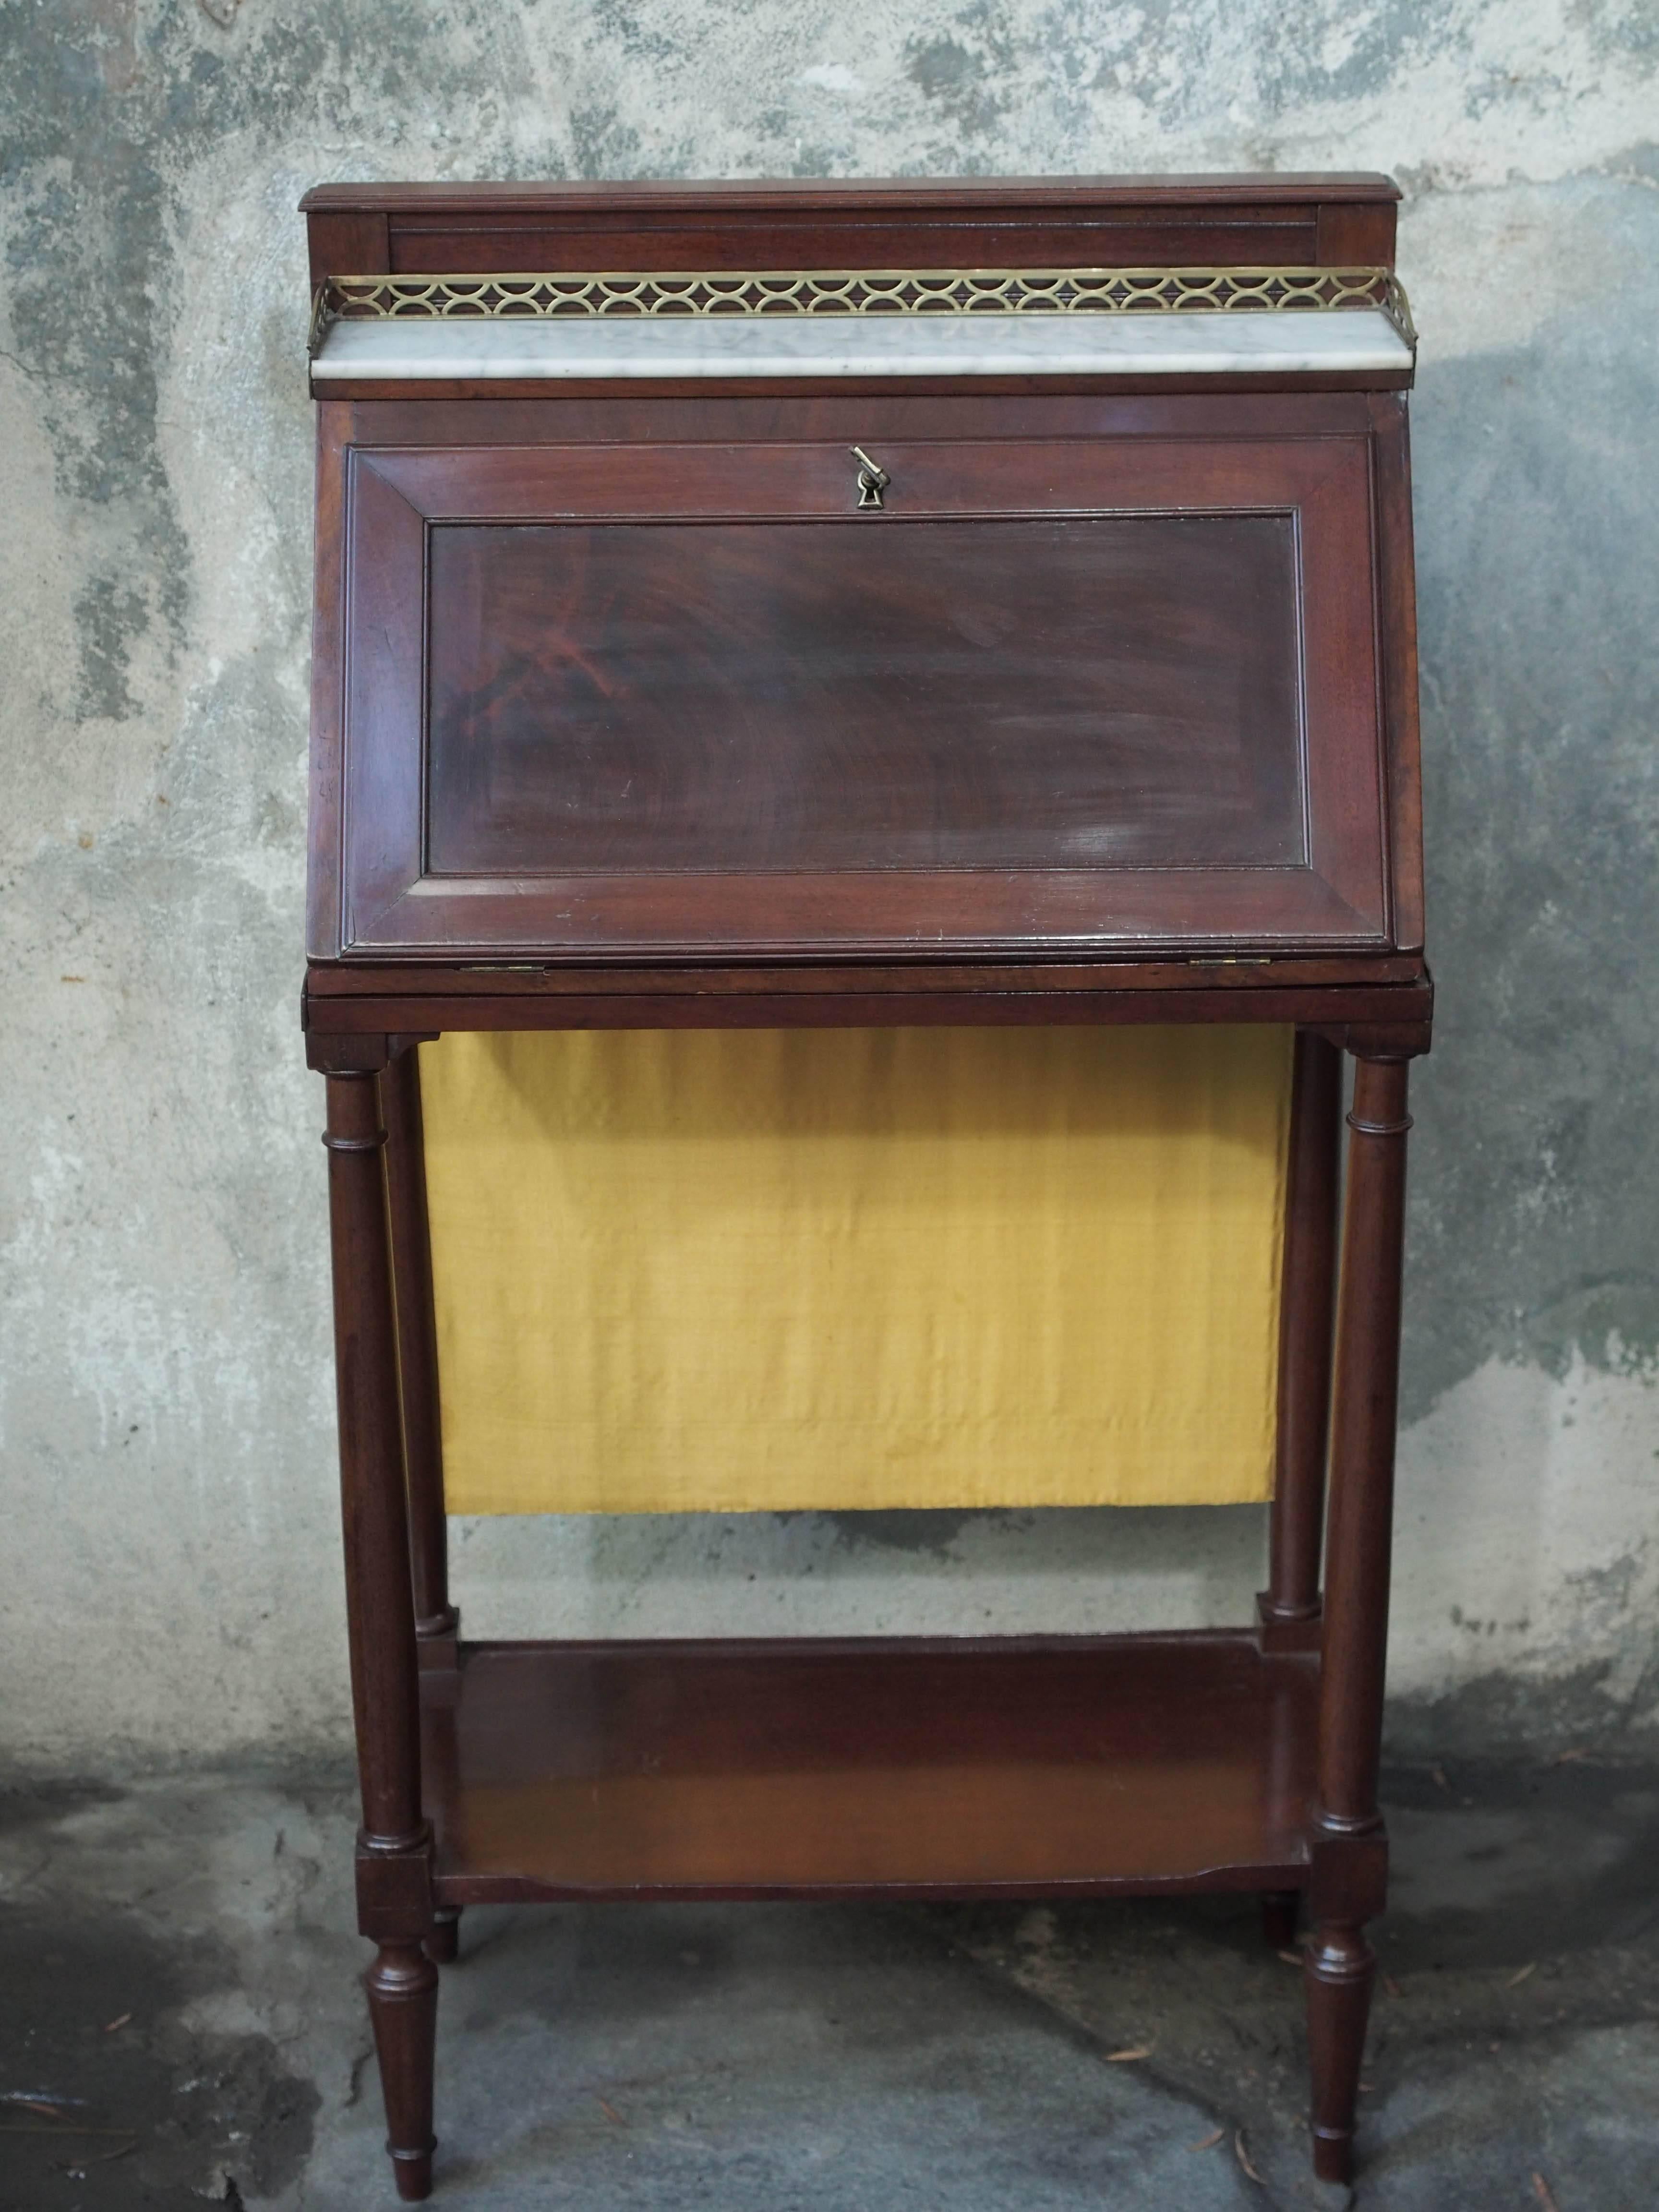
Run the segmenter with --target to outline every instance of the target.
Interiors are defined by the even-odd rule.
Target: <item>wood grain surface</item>
[[[1316,1674],[1305,1657],[1263,1656],[1249,1633],[1146,1638],[463,1645],[459,1674],[423,1676],[428,1810],[438,1838],[434,1893],[447,1904],[556,1896],[982,1893],[1295,1887],[1305,1880]]]
[[[434,1970],[469,1901],[587,1897],[1047,1894],[1231,1888],[1306,1898],[1315,2165],[1346,2179],[1388,1853],[1375,1793],[1385,1656],[1408,1055],[1427,1049],[1409,466],[1402,394],[1374,386],[1134,392],[1014,379],[994,388],[596,389],[332,398],[319,406],[307,1056],[327,1075],[348,1608],[364,1812],[357,1890],[398,2191],[430,2189]],[[1280,1497],[1260,1632],[987,1642],[458,1646],[445,1600],[434,1389],[424,1381],[424,1208],[410,1169],[420,1108],[406,1068],[385,1085],[395,1151],[388,1206],[377,1072],[443,1027],[1292,1021],[1304,1034],[1285,1307]],[[325,186],[307,197],[312,273],[1393,264],[1397,189],[1376,175]],[[1335,1046],[1358,1055],[1337,1322],[1331,1334]],[[854,443],[892,475],[883,512],[854,514]],[[1334,1469],[1322,1602],[1317,1577],[1327,1394]]]
[[[1375,173],[1290,173],[1271,176],[895,179],[747,179],[702,181],[343,184],[319,186],[306,195],[313,274],[550,270],[1107,265],[1392,264],[1398,187]]]
[[[1157,515],[959,522],[441,527],[432,532],[429,566],[428,870],[432,875],[641,871],[1304,864],[1304,845],[1295,537],[1288,515]]]
[[[1367,438],[1182,438],[1131,433],[1097,439],[878,440],[888,506],[859,511],[856,465],[845,446],[792,441],[355,449],[346,531],[342,951],[585,957],[1001,953],[1192,946],[1388,947],[1389,924]],[[480,412],[457,402],[430,422]]]

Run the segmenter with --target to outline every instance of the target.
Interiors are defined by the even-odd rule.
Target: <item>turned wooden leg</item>
[[[1389,1599],[1403,1242],[1407,1067],[1404,1061],[1359,1059],[1356,1072],[1338,1319],[1329,1529],[1327,1556],[1312,1897],[1315,1937],[1306,1965],[1316,2169],[1323,2179],[1351,2179],[1356,2101],[1374,1966],[1363,1925],[1382,1905],[1387,1847],[1377,1801]]]
[[[432,2188],[434,2069],[438,1973],[420,1944],[382,1943],[366,1980],[387,2121],[387,2142],[399,2197],[410,2202],[426,2198]]]
[[[456,1960],[459,1947],[459,1924],[462,1910],[458,1907],[439,1907],[434,1911],[433,1926],[426,1940],[425,1948],[428,1957],[436,1965],[449,1965]]]
[[[408,1499],[410,1562],[417,1638],[423,1642],[454,1637],[459,1621],[448,1599],[447,1540],[435,1324],[417,1044],[410,1044],[390,1060],[380,1080],[386,1133],[386,1176],[397,1320],[398,1364]]]
[[[1359,1927],[1322,1925],[1307,1954],[1304,1971],[1311,2080],[1311,2110],[1315,2171],[1321,2179],[1346,2183],[1352,2179],[1357,2100],[1376,1961]]]
[[[1270,1583],[1260,1603],[1264,1623],[1287,1624],[1316,1621],[1321,1608],[1320,1575],[1333,1352],[1341,1079],[1340,1054],[1326,1039],[1304,1030],[1296,1036],[1287,1178],[1280,1316],[1275,1487],[1270,1517]]]
[[[310,1041],[327,1074],[331,1218],[347,1616],[363,1819],[356,1848],[359,1926],[380,1948],[368,1984],[398,2188],[404,2197],[422,2197],[430,2189],[433,2037],[437,1974],[422,1948],[432,1924],[431,1834],[422,1812],[417,1668],[382,1129],[375,1072],[351,1060],[371,1056],[362,1040]]]

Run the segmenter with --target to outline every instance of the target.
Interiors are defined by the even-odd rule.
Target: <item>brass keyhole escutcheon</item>
[[[883,494],[891,481],[890,476],[858,447],[848,449],[860,465],[857,473],[858,498],[857,505],[860,509],[881,509],[884,504]]]

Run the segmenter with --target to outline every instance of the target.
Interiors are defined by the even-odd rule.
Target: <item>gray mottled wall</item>
[[[297,1042],[310,487],[300,191],[325,177],[930,173],[1377,166],[1406,186],[1401,262],[1425,337],[1416,419],[1431,874],[1443,1038],[1419,1082],[1395,1672],[1399,1736],[1441,1742],[1646,1727],[1659,1705],[1659,1208],[1650,1133],[1659,1105],[1654,599],[1659,576],[1659,9],[1653,0],[1085,0],[848,1],[531,0],[6,0],[0,6],[0,925],[5,944],[0,1227],[5,1747],[48,1765],[339,1743],[346,1728],[334,1498],[319,1103]],[[1074,1626],[1225,1617],[1243,1607],[1261,1567],[1258,1513],[494,1523],[460,1530],[459,1583],[476,1623],[610,1628]]]

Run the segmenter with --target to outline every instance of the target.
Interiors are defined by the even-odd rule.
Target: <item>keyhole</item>
[[[884,504],[883,493],[891,482],[890,476],[859,447],[854,447],[849,449],[860,465],[857,473],[858,507],[881,509]]]

